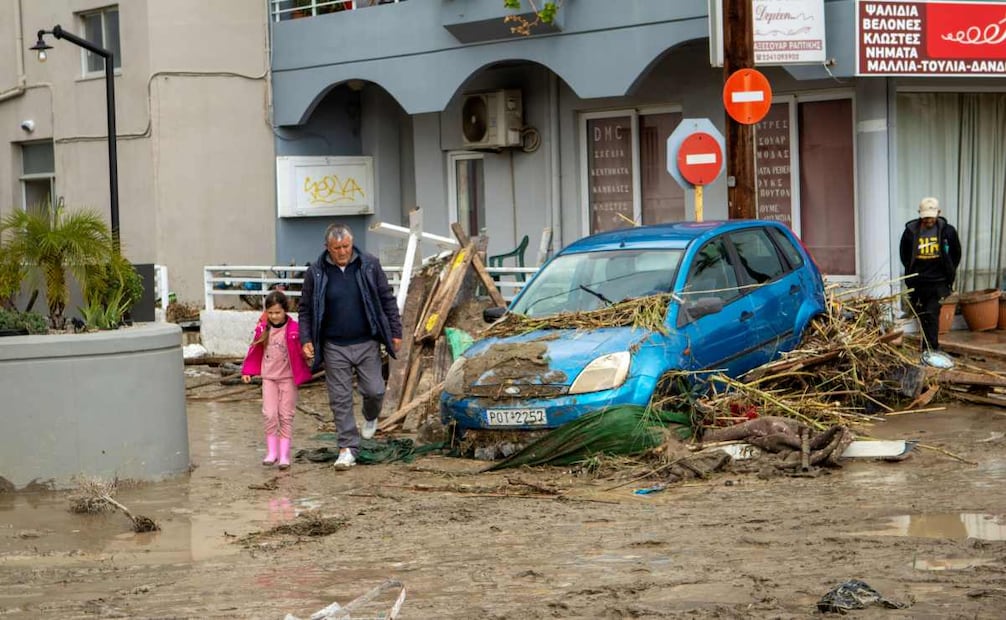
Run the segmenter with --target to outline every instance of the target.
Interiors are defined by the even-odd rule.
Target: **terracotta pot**
[[[999,320],[999,303],[1001,292],[997,289],[983,289],[985,290],[963,293],[960,298],[961,310],[969,329],[973,331],[985,331],[995,329]]]
[[[955,296],[951,296],[941,300],[941,304],[939,318],[939,326],[938,330],[939,334],[944,334],[951,331],[954,318],[956,314],[959,299]]]

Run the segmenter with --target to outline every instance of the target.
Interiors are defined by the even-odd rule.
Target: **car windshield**
[[[543,268],[514,302],[510,311],[532,317],[540,317],[563,312],[575,312],[595,310],[627,299],[669,292],[684,250],[615,250],[566,254],[558,257]]]

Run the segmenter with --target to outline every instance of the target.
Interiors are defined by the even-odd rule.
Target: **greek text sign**
[[[756,65],[765,65],[799,63],[825,63],[825,25],[823,0],[753,0],[753,44]]]
[[[857,27],[857,75],[1006,76],[1006,5],[1001,3],[924,1],[856,0]]]
[[[277,157],[277,197],[279,217],[294,217],[368,214],[374,213],[374,187],[372,158],[368,156],[334,157],[302,157]]]

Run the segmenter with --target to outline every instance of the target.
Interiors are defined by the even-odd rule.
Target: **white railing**
[[[246,310],[260,309],[265,298],[272,290],[282,287],[288,297],[296,298],[300,296],[306,266],[240,266],[219,265],[204,267],[204,307],[208,310],[228,308]],[[533,267],[489,267],[487,271],[498,278],[496,284],[505,300],[511,300],[537,270]],[[384,266],[384,270],[396,295],[401,281],[402,266]],[[523,274],[524,282],[519,278]]]
[[[406,0],[269,0],[270,12],[273,21],[275,22],[314,16],[346,10],[352,10],[393,3],[403,2]]]

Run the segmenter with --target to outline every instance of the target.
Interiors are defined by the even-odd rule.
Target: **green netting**
[[[453,360],[456,360],[465,350],[471,346],[474,341],[473,336],[464,330],[455,328],[448,327],[444,330],[449,345]]]
[[[596,454],[619,455],[630,455],[643,453],[662,444],[664,440],[664,429],[670,428],[680,439],[691,437],[690,417],[688,413],[654,410],[639,406],[615,406],[589,413],[552,431],[508,458],[492,465],[485,471],[491,471],[524,465],[567,465],[583,461]]]
[[[404,438],[395,438],[386,440],[368,439],[362,439],[360,447],[356,456],[356,462],[360,464],[372,464],[398,462],[412,462],[417,456],[442,451],[445,447],[444,442],[416,446],[412,439]],[[339,449],[332,447],[324,447],[315,449],[297,451],[296,458],[315,462],[334,462],[338,457]],[[312,438],[316,440],[336,442],[337,438],[337,433],[321,433]]]

